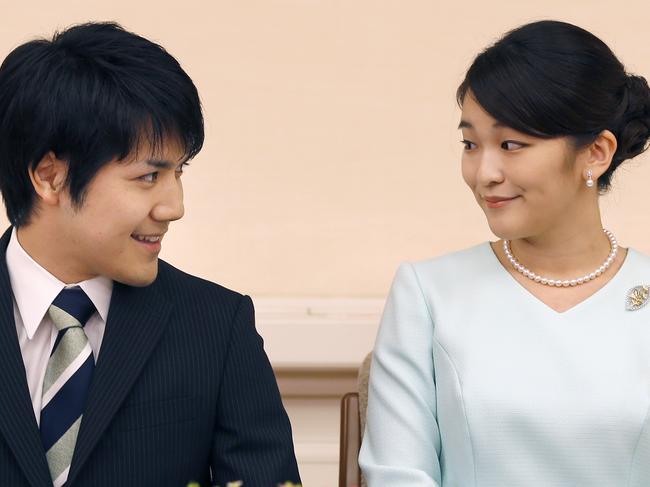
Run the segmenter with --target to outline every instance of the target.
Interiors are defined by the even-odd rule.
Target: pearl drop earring
[[[593,174],[591,170],[588,170],[587,173],[587,178],[586,185],[588,188],[592,188],[594,185]]]

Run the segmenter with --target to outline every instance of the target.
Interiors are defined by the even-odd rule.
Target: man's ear
[[[603,130],[589,146],[585,154],[585,162],[583,171],[586,175],[587,171],[591,170],[593,175],[594,180],[598,179],[601,175],[605,173],[611,164],[612,160],[617,148],[617,142],[616,138],[612,132],[608,130]]]
[[[57,158],[51,150],[42,158],[34,168],[29,167],[29,175],[32,183],[37,194],[44,204],[54,206],[59,203],[61,194],[66,180],[68,167],[67,162]]]

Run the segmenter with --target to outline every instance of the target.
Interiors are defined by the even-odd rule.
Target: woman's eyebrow
[[[465,120],[461,120],[458,126],[458,129],[462,129],[465,128],[470,129],[474,129],[474,126],[469,122]],[[493,123],[492,128],[503,128],[507,127],[506,125],[498,121],[497,121]]]

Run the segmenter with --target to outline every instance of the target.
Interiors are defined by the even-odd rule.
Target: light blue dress
[[[403,264],[396,274],[378,332],[371,369],[367,421],[359,462],[370,487],[538,487],[650,487],[650,305],[635,311],[625,311],[626,293],[636,285],[650,284],[650,258],[630,248],[622,267],[602,289],[570,310],[558,313],[537,299],[510,275],[494,254],[488,242],[465,250],[416,264]]]

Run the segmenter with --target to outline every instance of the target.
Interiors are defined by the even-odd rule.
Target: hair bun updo
[[[650,138],[650,88],[647,81],[644,77],[635,75],[627,75],[622,103],[623,109],[617,129],[613,131],[617,137],[618,147],[612,161],[612,170],[621,163],[642,153],[648,148],[648,142]]]
[[[621,163],[642,153],[647,149],[650,136],[650,89],[645,78],[627,73],[624,66],[606,44],[592,33],[566,22],[544,20],[523,25],[509,32],[478,55],[473,61],[457,91],[457,100],[460,106],[469,91],[482,108],[502,124],[529,135],[543,138],[570,137],[578,148],[590,145],[603,130],[609,130],[616,136],[618,145],[609,168],[598,179],[598,186],[602,193],[610,188],[613,173]]]

